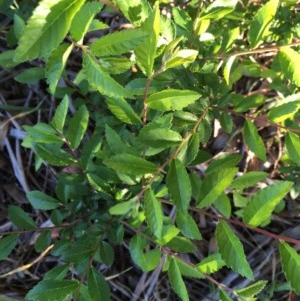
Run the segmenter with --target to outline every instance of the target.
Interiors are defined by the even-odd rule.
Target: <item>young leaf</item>
[[[15,61],[22,62],[32,60],[39,57],[48,57],[53,50],[57,48],[60,43],[66,35],[70,27],[73,17],[83,4],[85,0],[72,0],[52,1],[45,0],[40,1],[29,20],[15,53]]]
[[[8,209],[8,214],[10,219],[18,228],[27,230],[31,229],[35,229],[37,227],[35,223],[31,217],[21,208],[20,207],[11,205]]]
[[[151,12],[148,18],[144,22],[141,27],[141,30],[145,32],[148,36],[135,50],[135,54],[138,66],[139,66],[144,74],[148,77],[152,75],[153,71],[154,60],[156,55],[156,49],[159,35],[160,27],[160,12],[157,4],[156,4],[153,12]]]
[[[27,193],[26,196],[31,204],[35,209],[47,210],[51,210],[56,208],[60,206],[61,205],[58,200],[52,197],[51,197],[40,191],[31,191]]]
[[[290,131],[286,133],[285,140],[285,144],[289,158],[295,163],[299,166],[300,164],[300,140],[298,136]]]
[[[217,226],[216,231],[216,239],[219,250],[220,253],[227,266],[241,275],[246,277],[251,280],[255,279],[254,278],[252,271],[246,259],[244,252],[243,246],[239,239],[233,232],[229,226],[223,221],[220,221]]]
[[[158,265],[160,261],[161,256],[161,252],[159,249],[155,249],[151,250],[146,253],[145,254],[143,250],[147,245],[147,241],[144,239],[139,235],[135,235],[131,240],[129,246],[129,250],[133,261],[144,271],[150,271],[156,268]]]
[[[105,56],[118,55],[129,51],[134,49],[144,41],[148,37],[148,33],[139,29],[132,29],[128,30],[125,30],[118,32],[113,33],[100,38],[94,43],[91,45],[91,49],[92,53],[96,56]]]
[[[94,301],[109,301],[110,299],[110,289],[103,275],[94,268],[93,267],[89,270],[88,279],[88,290],[90,295]]]
[[[87,2],[89,3],[85,3],[77,13],[73,19],[71,24],[70,33],[74,40],[77,42],[81,41],[88,30],[91,23],[96,14],[100,11],[103,6],[103,4],[99,2]]]
[[[300,255],[291,247],[286,243],[285,242],[281,242],[279,248],[282,267],[286,278],[291,285],[292,289],[298,294],[300,294],[300,284],[299,280],[300,274]]]
[[[87,79],[91,86],[98,90],[102,94],[107,96],[119,98],[122,97],[131,97],[128,91],[111,77],[108,73],[104,72],[100,66],[89,54],[83,53],[83,69]]]
[[[44,280],[40,282],[35,286],[35,287],[28,292],[26,296],[26,300],[40,300],[47,301],[60,300],[65,297],[74,292],[78,289],[79,285],[79,282],[75,280]]]
[[[149,96],[147,100],[147,104],[150,108],[161,111],[177,110],[181,110],[191,104],[195,102],[201,96],[198,92],[190,90],[185,90],[167,89],[169,90],[164,90],[153,94]]]
[[[279,52],[278,55],[281,68],[284,75],[288,80],[292,81],[295,85],[300,86],[300,54],[294,50],[288,47],[282,47]]]
[[[244,138],[245,142],[249,148],[257,157],[263,161],[266,161],[266,151],[265,146],[262,139],[259,135],[256,126],[251,122],[252,121],[246,120],[244,126]]]
[[[124,99],[120,98],[115,98],[109,97],[111,98],[106,98],[106,100],[105,101],[110,111],[120,120],[126,123],[131,124],[141,124],[141,118],[137,115],[133,109]]]
[[[166,180],[167,184],[168,190],[174,203],[176,206],[177,210],[182,211],[183,213],[187,212],[188,207],[191,199],[192,190],[190,180],[187,173],[184,165],[178,159],[174,159],[171,163],[169,169]]]
[[[246,188],[251,187],[260,182],[266,178],[268,174],[265,172],[256,172],[252,171],[254,172],[248,172],[243,175],[239,177],[232,181],[231,188],[235,189],[242,190]]]
[[[211,274],[216,272],[226,265],[226,264],[219,253],[214,253],[216,254],[212,254],[203,259],[196,267],[199,271],[205,274]]]
[[[205,177],[202,183],[200,191],[197,202],[197,205],[201,208],[206,207],[214,203],[218,198],[225,190],[231,183],[237,171],[237,168],[224,168],[212,173]]]
[[[162,207],[160,203],[156,198],[152,190],[153,189],[148,189],[145,194],[144,205],[144,206],[146,221],[149,226],[151,230],[157,238],[160,238],[162,233],[163,221],[163,214]]]
[[[243,218],[244,222],[245,222],[251,226],[256,227],[260,225],[266,221],[270,216],[275,207],[290,190],[294,184],[291,182],[284,181],[277,183],[262,189],[252,196],[244,210]]]
[[[72,149],[74,150],[77,149],[82,140],[87,128],[89,119],[89,112],[86,107],[85,105],[81,105],[80,107],[71,119],[69,125],[66,137],[68,140]]]
[[[276,13],[279,2],[279,0],[270,0],[270,1],[266,3],[263,7],[260,8],[254,17],[254,18],[250,24],[250,28],[249,30],[248,37],[251,47],[251,48],[255,48],[259,46],[263,41],[263,38],[268,35],[268,31],[270,27]]]
[[[170,262],[168,270],[168,276],[172,287],[176,294],[184,301],[189,301],[189,298],[186,286],[182,278],[181,272],[179,268],[176,260],[172,257],[170,258]]]
[[[260,280],[255,283],[244,288],[238,290],[234,290],[234,292],[238,297],[243,298],[252,298],[256,295],[261,292],[264,287],[266,286],[267,282],[267,281]]]
[[[198,240],[202,239],[202,237],[198,227],[195,221],[194,220],[187,212],[177,211],[176,214],[176,223],[178,227],[184,236],[188,238]]]
[[[49,85],[49,89],[50,93],[54,95],[57,87],[58,82],[65,68],[68,59],[74,47],[74,45],[73,44],[69,44],[63,43],[63,44],[53,51],[46,63],[46,74],[47,82]]]
[[[68,103],[69,105],[68,97],[66,94],[56,109],[53,117],[51,122],[54,127],[58,132],[62,133],[66,118],[68,110]]]
[[[124,173],[130,175],[137,176],[141,176],[147,174],[155,173],[157,171],[157,167],[155,164],[144,159],[130,154],[119,154],[111,157],[103,161],[109,167],[121,173]]]
[[[2,260],[8,257],[9,255],[13,250],[14,249],[18,242],[19,235],[11,235],[1,238],[0,239],[0,260]]]

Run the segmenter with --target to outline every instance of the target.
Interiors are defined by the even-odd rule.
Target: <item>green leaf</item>
[[[0,260],[6,259],[14,249],[18,242],[19,235],[11,235],[1,238],[0,239]]]
[[[267,283],[267,281],[260,280],[255,283],[244,288],[238,290],[234,290],[234,292],[238,297],[245,298],[252,298],[263,290]]]
[[[191,164],[196,157],[199,151],[200,139],[199,135],[197,132],[193,134],[190,137],[184,144],[177,156],[178,159],[183,162],[184,165],[188,165]]]
[[[14,33],[18,40],[19,39],[20,39],[24,32],[25,26],[26,25],[24,20],[16,13],[14,13],[13,21]]]
[[[96,14],[100,11],[103,6],[103,4],[99,2],[87,2],[89,3],[85,3],[77,13],[73,19],[71,24],[70,33],[74,40],[77,42],[81,41],[88,30],[91,23]]]
[[[62,138],[58,136],[55,130],[51,125],[43,123],[39,123],[33,126],[24,126],[24,128],[29,135],[33,140],[34,142],[38,142],[47,144],[60,143],[62,142]]]
[[[106,56],[117,55],[128,52],[135,49],[139,45],[148,37],[148,33],[139,29],[128,29],[130,30],[125,30],[107,35],[99,39],[91,45],[91,49],[92,53],[96,56]]]
[[[217,0],[215,1],[207,7],[203,14],[201,14],[201,18],[202,20],[209,19],[217,20],[224,17],[226,15],[233,11],[238,1],[236,0]]]
[[[140,29],[145,32],[149,36],[134,50],[135,54],[138,65],[144,74],[149,77],[152,75],[153,71],[154,60],[156,55],[156,49],[159,35],[160,27],[160,13],[158,5],[156,4],[153,13],[152,11],[146,21],[145,20]]]
[[[216,208],[224,217],[229,218],[230,218],[231,214],[231,202],[228,196],[224,191],[217,199],[214,203],[214,205]]]
[[[160,239],[156,239],[156,242],[161,245],[165,245],[166,244],[170,241],[181,231],[173,225],[172,224],[168,224],[163,226],[162,234]]]
[[[126,123],[131,124],[141,124],[141,119],[135,112],[132,108],[124,99],[120,98],[106,98],[106,103],[110,111],[120,120]]]
[[[130,152],[131,149],[124,143],[118,133],[109,126],[106,123],[105,128],[105,134],[107,143],[110,149],[113,153],[118,154],[125,152]]]
[[[199,279],[203,279],[204,277],[204,276],[197,268],[190,264],[185,262],[185,261],[178,259],[175,258],[177,264],[179,269],[182,276]]]
[[[36,191],[31,191],[26,194],[26,196],[31,204],[35,209],[47,210],[51,210],[56,208],[60,206],[61,205],[58,200],[52,197],[51,197],[44,193],[40,191],[34,190]]]
[[[148,97],[147,102],[148,107],[157,110],[162,111],[177,110],[181,110],[191,104],[195,102],[201,96],[198,92],[190,90],[185,90],[167,89],[169,90],[164,90],[153,94]]]
[[[17,47],[15,55],[15,61],[20,62],[28,61],[40,57],[48,57],[53,50],[57,48],[60,43],[66,35],[69,30],[73,17],[83,4],[85,0],[72,0],[52,1],[45,0],[40,1],[29,20],[27,25]]]
[[[263,41],[263,38],[268,35],[269,31],[269,29],[276,13],[279,2],[279,0],[270,0],[270,1],[266,3],[263,7],[260,8],[254,17],[255,18],[251,21],[249,30],[248,37],[251,47],[251,48],[255,48],[259,46]]]
[[[11,205],[8,209],[8,214],[10,219],[13,223],[13,224],[17,226],[18,228],[27,230],[31,229],[35,229],[37,227],[35,223],[31,217],[21,208],[20,207]]]
[[[144,0],[133,0],[129,1],[119,0],[114,0],[114,2],[128,20],[136,26],[141,24],[140,23],[149,15],[150,7],[148,1]]]
[[[231,183],[236,174],[238,170],[237,168],[223,168],[211,173],[205,177],[201,185],[200,192],[198,197],[197,204],[200,208],[206,207],[214,203],[218,198],[225,190]]]
[[[111,267],[114,261],[115,256],[113,247],[108,243],[106,241],[102,241],[100,245],[99,246],[99,255],[100,261],[106,265],[106,266]]]
[[[67,115],[69,102],[68,97],[66,94],[58,106],[55,111],[55,113],[51,121],[51,123],[56,130],[61,133],[63,132],[63,130],[66,118]]]
[[[138,139],[140,143],[146,144],[146,146],[157,147],[165,147],[165,148],[178,145],[182,140],[182,138],[180,134],[176,132],[166,128],[160,128],[144,127],[140,132]]]
[[[168,190],[171,196],[172,200],[176,206],[177,210],[184,212],[187,212],[191,199],[192,195],[192,189],[190,181],[185,167],[179,159],[174,159],[171,163],[168,171],[167,178],[166,178]]]
[[[66,65],[68,59],[75,45],[71,44],[63,43],[56,49],[52,52],[49,58],[46,63],[46,74],[47,82],[49,85],[49,89],[50,93],[54,95],[60,78],[62,75]]]
[[[290,131],[288,131],[285,136],[285,144],[289,158],[295,163],[298,165],[300,165],[300,140],[298,136]]]
[[[154,193],[152,189],[148,189],[145,194],[144,203],[145,216],[147,224],[148,224],[151,230],[157,238],[160,238],[162,233],[163,223],[163,212],[161,204],[156,198]]]
[[[264,188],[255,193],[250,199],[247,205],[244,210],[243,218],[244,222],[245,222],[251,226],[255,227],[260,225],[266,221],[270,216],[272,212],[286,194],[292,189],[293,183],[286,181],[282,181],[277,183],[270,186]]]
[[[77,149],[82,140],[87,128],[89,119],[89,112],[86,107],[85,105],[81,105],[74,115],[71,119],[69,125],[66,137],[68,140],[72,149],[74,150]]]
[[[148,242],[143,238],[139,235],[135,235],[131,240],[129,246],[129,250],[133,261],[144,271],[150,271],[156,268],[158,265],[160,261],[161,255],[161,250],[157,249],[155,249],[151,250],[146,253],[144,253],[143,249],[147,246]]]
[[[79,241],[75,244],[70,246],[62,251],[61,258],[65,261],[69,262],[70,263],[80,263],[84,261],[89,259],[94,253],[94,247],[92,247],[85,242],[83,241]]]
[[[100,135],[100,134],[96,129],[93,134],[89,140],[83,145],[80,159],[81,167],[84,170],[86,170],[93,157],[99,150],[101,146],[101,139],[99,139]]]
[[[298,294],[300,294],[300,284],[299,280],[300,274],[300,257],[299,255],[294,248],[290,247],[287,243],[283,242],[281,242],[279,248],[282,267],[286,278],[290,284],[293,290]]]
[[[237,154],[226,154],[226,155],[218,157],[211,162],[205,171],[205,175],[207,176],[211,174],[212,173],[218,172],[220,169],[229,168],[235,167],[241,161],[242,157],[241,155]]]
[[[294,50],[288,47],[282,47],[279,52],[278,55],[281,68],[282,71],[284,75],[288,80],[292,81],[295,85],[300,86],[300,54]]]
[[[155,173],[157,170],[157,166],[151,162],[148,161],[139,157],[129,154],[119,154],[111,157],[103,161],[109,167],[121,173],[123,173],[135,176],[142,176],[142,175]]]
[[[44,230],[38,237],[35,243],[34,247],[36,252],[42,252],[44,250],[50,245],[51,241],[51,231],[49,230]]]
[[[176,223],[178,227],[184,236],[188,238],[198,240],[202,239],[202,237],[198,227],[196,223],[192,217],[187,212],[177,211],[176,214]]]
[[[33,68],[28,68],[23,71],[13,78],[17,81],[17,82],[25,84],[35,84],[39,82],[39,80],[43,79],[45,76],[45,69],[40,67],[31,67]]]
[[[109,213],[112,215],[124,215],[130,212],[133,208],[137,202],[138,201],[134,198],[128,201],[119,203],[113,206],[109,209]]]
[[[54,166],[66,166],[76,162],[75,161],[75,160],[70,154],[54,145],[50,145],[34,144],[33,147],[36,152],[41,159],[46,162]]]
[[[175,52],[175,54],[171,54],[171,58],[166,61],[165,64],[165,70],[179,66],[184,64],[186,67],[186,65],[191,63],[194,62],[198,55],[198,51],[190,49],[183,49],[185,50],[180,50]],[[170,54],[166,54],[166,56],[170,56]]]
[[[83,69],[87,79],[91,86],[98,90],[102,94],[107,96],[119,98],[122,97],[131,97],[128,91],[111,77],[108,73],[104,72],[101,67],[89,54],[83,53]]]
[[[217,226],[216,231],[216,239],[219,250],[220,253],[227,266],[241,275],[246,277],[251,280],[255,279],[254,278],[252,271],[246,259],[244,252],[243,246],[238,238],[231,229],[224,221],[220,221]]]
[[[242,190],[246,188],[251,187],[255,185],[263,180],[267,177],[268,173],[264,172],[257,172],[253,171],[253,172],[250,171],[232,181],[231,188],[235,189]]]
[[[219,294],[220,301],[233,301],[224,290],[220,289]]]
[[[185,301],[189,301],[189,298],[186,286],[182,278],[181,272],[179,268],[176,260],[172,257],[171,256],[168,272],[168,276],[172,287],[175,292],[181,299]]]
[[[256,127],[251,121],[247,120],[246,119],[244,126],[244,138],[245,142],[249,148],[257,157],[263,161],[266,161],[266,149],[262,139],[259,135]]]
[[[88,290],[90,295],[94,301],[109,301],[110,299],[110,289],[103,275],[94,268],[93,267],[89,270],[88,279]]]
[[[49,271],[44,275],[43,280],[62,280],[66,275],[70,268],[70,265],[68,264],[63,264],[55,267]]]
[[[221,256],[219,253],[214,253],[216,254],[212,254],[203,259],[196,267],[199,271],[205,274],[211,274],[216,272],[226,265]]]
[[[194,253],[197,249],[193,243],[187,238],[186,237],[182,237],[176,236],[167,243],[164,245],[168,248],[173,251],[181,253]]]
[[[75,280],[44,280],[40,282],[35,286],[35,287],[28,292],[25,298],[28,300],[41,300],[45,301],[60,300],[66,297],[70,294],[71,294],[77,290],[79,286],[79,282]]]
[[[292,119],[299,110],[300,108],[300,101],[295,101],[293,102],[285,103],[281,105],[271,108],[268,114],[268,118],[273,122],[276,123],[280,123],[286,120],[287,119]]]

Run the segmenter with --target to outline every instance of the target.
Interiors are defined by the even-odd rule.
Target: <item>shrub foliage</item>
[[[43,230],[22,207],[12,206],[8,209],[10,219],[19,230],[2,235],[0,242],[0,258],[5,259],[16,247],[20,234],[27,231],[36,231],[40,234],[35,245],[36,251],[42,253],[49,252],[63,263],[49,271],[39,283],[26,294],[28,300],[93,300],[110,300],[110,288],[107,280],[97,267],[99,263],[111,267],[114,263],[114,245],[125,243],[125,230],[130,229],[131,235],[126,241],[133,263],[146,272],[156,269],[166,272],[174,292],[183,300],[190,300],[184,280],[189,277],[207,281],[219,288],[219,300],[253,300],[268,282],[254,273],[236,229],[240,228],[270,236],[279,242],[278,250],[284,274],[292,290],[300,294],[300,257],[292,246],[300,242],[262,229],[272,223],[273,215],[281,211],[289,200],[297,198],[299,192],[300,152],[299,127],[300,43],[299,16],[295,15],[296,1],[272,0],[258,4],[250,1],[190,1],[183,5],[170,6],[167,1],[128,1],[42,0],[35,4],[10,8],[7,1],[0,5],[13,21],[7,40],[10,49],[0,54],[0,65],[6,69],[18,68],[21,63],[27,66],[14,80],[28,85],[45,79],[48,92],[56,101],[55,111],[50,121],[24,126],[26,134],[22,146],[34,150],[36,171],[45,163],[57,171],[55,194],[33,189],[25,195],[33,208],[50,213],[53,227]],[[283,153],[278,155],[268,170],[243,170],[244,154],[251,154],[261,164],[270,160],[268,148],[259,128],[263,124],[274,125],[280,142],[284,141]],[[203,240],[198,215],[202,215],[215,222],[215,236],[217,250],[196,263],[192,256],[197,250],[197,242]],[[241,289],[230,288],[214,280],[213,273],[227,267],[251,281],[250,285]],[[225,144],[221,144],[221,156],[211,152],[209,146],[213,143],[217,124],[221,133],[228,137],[228,142],[236,134],[242,135],[243,149],[226,151]],[[98,17],[99,12],[106,9],[125,16],[130,27],[112,32]],[[269,93],[241,95],[236,88],[243,78],[257,78],[267,86]],[[81,66],[72,76],[67,71],[73,59]],[[56,239],[50,234],[53,229],[61,229]],[[236,118],[242,118],[240,125],[236,127]],[[271,57],[270,64],[262,60]],[[96,38],[88,38],[95,33]],[[262,183],[257,191],[257,183]]]

